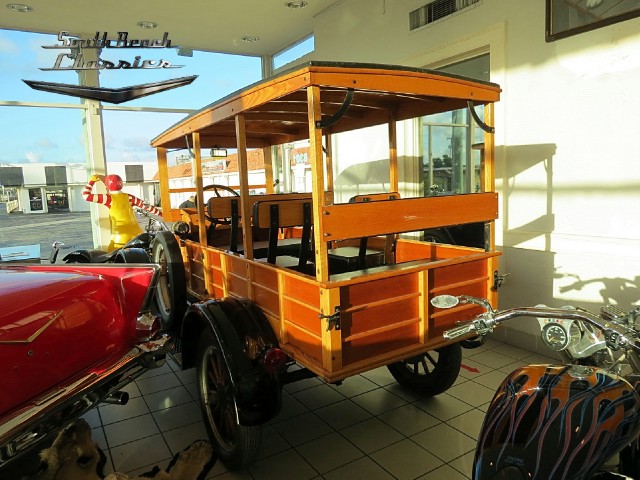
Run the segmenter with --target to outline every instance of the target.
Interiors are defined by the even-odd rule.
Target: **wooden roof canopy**
[[[323,133],[337,133],[387,123],[390,119],[401,120],[467,107],[467,101],[471,100],[476,106],[500,100],[500,87],[495,84],[423,69],[400,66],[327,62],[310,62],[259,82],[210,104],[176,124],[152,140],[151,146],[178,149],[187,147],[186,136],[198,131],[202,148],[236,148],[235,115],[242,113],[245,117],[247,148],[257,148],[286,143],[309,138],[307,86],[319,86],[323,122],[334,114],[338,117],[334,123],[323,127]]]

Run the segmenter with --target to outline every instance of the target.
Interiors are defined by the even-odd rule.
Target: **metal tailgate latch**
[[[321,319],[327,320],[327,331],[329,331],[334,327],[336,331],[341,329],[341,306],[336,306],[333,314],[327,315],[321,313],[317,316]]]

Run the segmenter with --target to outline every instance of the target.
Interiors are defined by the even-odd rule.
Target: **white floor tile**
[[[305,414],[280,422],[273,424],[273,428],[288,441],[291,445],[296,446],[307,442],[328,434],[334,430],[331,427],[317,416],[312,413],[305,413]]]
[[[313,412],[333,428],[339,430],[360,422],[372,417],[372,414],[366,410],[350,400],[345,400],[319,409]]]
[[[441,422],[438,419],[412,404],[402,406],[379,415],[380,419],[401,433],[406,436],[410,436],[434,426]]]
[[[151,466],[165,462],[173,456],[160,434],[146,438],[110,449],[115,471],[125,473],[127,473],[142,467]]]
[[[434,397],[429,397],[413,403],[424,411],[441,420],[444,421],[462,414],[472,409],[472,406],[446,393],[444,393]]]
[[[445,462],[449,462],[475,449],[476,441],[470,437],[462,434],[457,430],[446,424],[440,424],[430,429],[422,432],[411,437],[411,439],[423,448]]]
[[[280,480],[284,479],[291,480],[310,480],[318,477],[318,472],[298,453],[294,450],[287,451],[259,461],[248,469],[255,480]]]
[[[206,478],[219,480],[324,479],[332,480],[379,479],[462,480],[470,478],[476,441],[487,408],[497,386],[515,367],[531,363],[551,363],[552,359],[491,340],[480,348],[463,351],[463,364],[457,382],[446,392],[434,397],[424,397],[399,385],[385,366],[345,379],[341,385],[329,385],[316,378],[310,378],[284,386],[281,412],[262,427],[262,444],[258,461],[246,469],[230,471],[219,461]],[[157,465],[165,467],[173,456],[196,440],[207,437],[199,408],[195,370],[182,372],[176,365],[170,363],[146,374],[124,389],[131,395],[127,406],[105,405],[85,416],[93,428],[95,440],[103,447],[108,458],[107,472],[142,473]]]
[[[326,436],[314,440],[299,446],[296,450],[313,468],[321,474],[325,473],[363,457],[364,453],[339,434],[334,432]]]
[[[407,439],[390,446],[384,449],[371,454],[371,458],[397,479],[402,480],[414,479],[439,467],[444,463],[442,461],[410,440]]]
[[[379,419],[374,417],[344,429],[340,433],[362,451],[368,454],[380,450],[405,439],[401,433]]]
[[[158,426],[162,432],[168,431],[177,428],[202,421],[202,414],[198,403],[194,402],[190,402],[185,404],[176,406],[169,408],[156,411],[152,414]]]
[[[319,384],[319,385],[294,393],[291,395],[299,401],[309,409],[312,410],[338,402],[346,398],[336,390],[325,384]]]
[[[362,457],[350,463],[324,474],[323,478],[327,480],[354,480],[358,479],[375,480],[393,480],[394,477],[373,461],[367,457]]]
[[[377,389],[351,398],[353,401],[371,413],[377,415],[401,406],[407,403],[407,401],[383,389]]]
[[[143,397],[138,397],[129,400],[129,402],[125,405],[101,405],[99,408],[101,418],[104,425],[106,425],[118,421],[120,421],[135,417],[149,413],[149,409]]]
[[[151,414],[144,415],[132,418],[126,420],[105,425],[104,429],[106,438],[108,443],[111,448],[137,440],[159,434],[160,432]]]
[[[146,395],[171,388],[177,387],[183,384],[173,372],[160,375],[156,375],[151,377],[138,380],[136,383],[142,395]]]

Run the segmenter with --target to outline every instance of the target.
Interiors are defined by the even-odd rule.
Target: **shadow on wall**
[[[563,293],[574,291],[578,291],[593,284],[599,285],[601,287],[598,292],[602,298],[602,305],[611,304],[616,304],[626,309],[631,305],[640,302],[640,276],[636,276],[633,280],[622,278],[612,278],[604,277],[585,280],[580,279],[577,275],[564,275],[564,277],[570,276],[575,278],[574,282],[568,285],[561,287],[559,291]]]
[[[558,307],[569,303],[597,313],[604,304],[617,304],[626,309],[640,301],[640,276],[626,278],[599,276],[581,273],[579,267],[580,257],[570,271],[558,263],[559,254],[566,260],[567,255],[575,257],[581,254],[565,249],[559,252],[556,245],[552,245],[552,235],[557,227],[554,212],[554,196],[578,193],[585,190],[605,193],[610,190],[618,193],[626,187],[606,185],[554,185],[554,158],[556,151],[556,144],[506,146],[498,158],[505,158],[505,164],[496,170],[501,174],[503,185],[500,199],[502,206],[503,256],[500,261],[502,273],[510,273],[500,292],[500,308],[544,304]],[[538,325],[527,320],[512,322],[503,333],[505,341],[530,349],[540,351]],[[559,298],[563,297],[581,299],[573,301]],[[583,290],[582,295],[570,294]]]

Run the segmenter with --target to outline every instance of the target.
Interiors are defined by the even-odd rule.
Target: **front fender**
[[[181,331],[183,368],[193,367],[196,363],[197,342],[203,329],[207,328],[211,330],[223,351],[227,368],[230,374],[236,399],[238,418],[240,425],[248,426],[262,424],[275,416],[280,408],[280,385],[276,376],[265,372],[260,362],[250,358],[246,350],[247,341],[243,333],[253,322],[255,305],[245,303],[235,299],[211,300],[191,305],[184,318]]]

